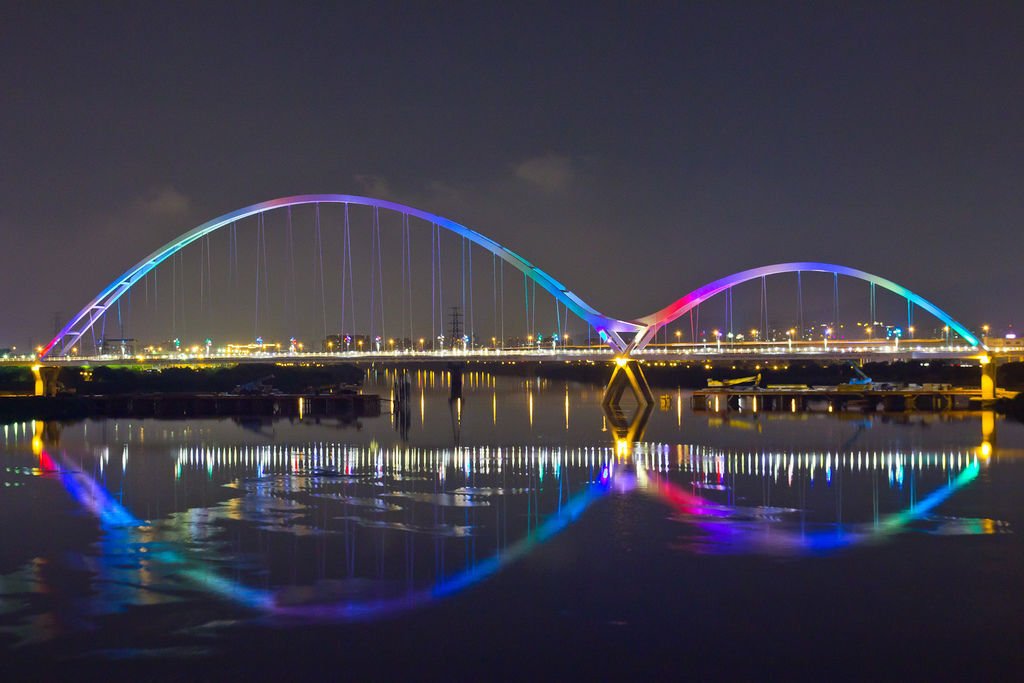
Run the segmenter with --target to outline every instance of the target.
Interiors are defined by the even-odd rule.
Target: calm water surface
[[[686,392],[662,390],[646,425],[602,411],[600,386],[466,373],[462,400],[452,400],[444,373],[413,374],[411,398],[402,414],[346,423],[332,419],[256,422],[132,420],[6,424],[0,432],[0,660],[20,677],[60,678],[71,672],[139,678],[279,678],[283,675],[345,673],[352,678],[480,680],[582,676],[773,680],[849,678],[937,679],[988,674],[1018,679],[1024,651],[1024,547],[1018,534],[1024,510],[1024,426],[989,414],[828,414],[693,413]],[[389,395],[392,375],[370,373],[365,390]]]

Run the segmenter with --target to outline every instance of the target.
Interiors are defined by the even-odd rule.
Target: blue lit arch
[[[380,208],[416,217],[444,228],[467,239],[490,252],[522,272],[604,336],[608,334],[618,340],[618,333],[631,333],[642,329],[638,324],[608,317],[595,310],[554,278],[519,255],[485,236],[452,220],[411,207],[389,201],[353,195],[329,194],[314,194],[279,198],[252,205],[223,215],[194,228],[161,247],[133,266],[99,293],[65,325],[41,352],[40,358],[45,358],[58,344],[62,355],[67,353],[122,295],[164,261],[191,243],[236,221],[270,210],[306,204],[350,204]]]
[[[984,346],[973,333],[943,310],[923,297],[892,281],[864,271],[840,265],[816,262],[792,262],[766,266],[742,271],[714,281],[692,291],[661,310],[634,321],[645,328],[644,332],[638,334],[637,340],[634,344],[636,348],[643,348],[659,329],[677,319],[704,301],[736,285],[765,276],[797,272],[822,272],[854,277],[891,291],[927,311],[947,325],[972,346]]]

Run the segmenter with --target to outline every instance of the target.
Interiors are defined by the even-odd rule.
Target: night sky
[[[301,193],[367,194],[410,204],[472,226],[543,267],[597,308],[622,318],[645,315],[704,282],[748,267],[793,260],[833,261],[886,276],[930,298],[970,326],[1024,324],[1019,275],[1024,235],[1024,4],[1016,3],[655,3],[387,3],[361,3],[95,3],[6,2],[0,10],[0,230],[1,346],[36,344],[50,338],[55,311],[69,316],[115,276],[157,246],[209,218],[261,200]]]

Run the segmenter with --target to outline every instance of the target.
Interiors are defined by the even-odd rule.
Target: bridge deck
[[[258,353],[249,355],[189,353],[127,356],[114,355],[96,356],[48,357],[44,363],[56,365],[147,365],[154,366],[191,364],[220,365],[244,363],[313,363],[321,364],[378,362],[385,363],[438,363],[476,361],[522,362],[570,362],[574,361],[611,362],[617,354],[605,347],[559,347],[555,348],[506,349],[480,348],[463,351],[399,350],[371,352],[300,352]],[[931,346],[906,344],[898,346],[835,345],[819,346],[795,345],[791,348],[784,344],[766,345],[700,345],[681,344],[648,347],[631,355],[644,363],[742,362],[746,363],[879,361],[954,360],[977,363],[981,352],[975,348],[963,346]],[[1024,360],[1024,347],[993,348],[987,353],[1001,363]],[[0,358],[0,365],[32,365],[39,362],[35,357]]]

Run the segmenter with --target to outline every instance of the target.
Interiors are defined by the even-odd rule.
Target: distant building
[[[98,346],[98,351],[100,355],[109,355],[125,357],[130,357],[135,355],[135,347],[138,340],[131,338],[109,338],[100,340]]]
[[[281,344],[277,342],[263,342],[261,343],[235,344],[227,344],[225,352],[229,355],[251,355],[261,353],[279,353],[281,350]]]
[[[322,342],[322,351],[329,353],[335,353],[349,351],[367,351],[371,350],[371,340],[369,335],[335,334],[331,334],[324,338]]]

